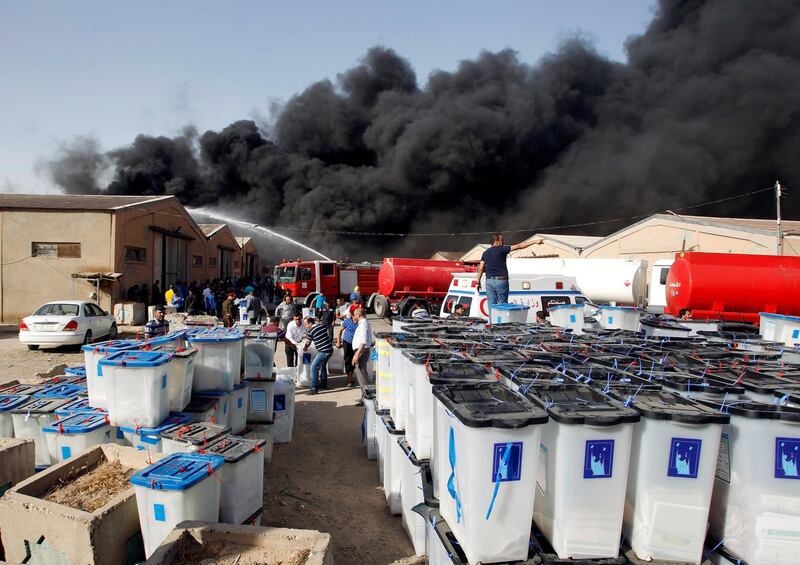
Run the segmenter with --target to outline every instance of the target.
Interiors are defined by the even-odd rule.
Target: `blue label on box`
[[[609,325],[613,324],[613,320],[614,320],[613,316],[608,316],[607,318],[607,322]]]
[[[265,390],[261,389],[251,390],[250,395],[250,410],[253,412],[267,412],[267,394]]]
[[[792,339],[797,339],[799,336],[800,338],[800,329],[794,329],[792,332]]]
[[[286,400],[285,395],[275,395],[274,400],[274,411],[284,411],[286,408]]]
[[[520,480],[523,442],[514,442],[512,443],[495,443],[493,449],[494,454],[493,461],[491,483],[498,481],[503,482]],[[508,450],[508,456],[505,455]]]
[[[98,363],[96,364],[97,368],[96,373],[98,377],[102,377],[103,376],[102,367],[103,366]]]
[[[376,362],[378,359],[378,353],[376,348],[371,348],[370,351],[370,360],[373,360],[371,361]]]
[[[162,376],[162,380],[161,389],[166,388],[167,384],[167,374],[163,374]]]
[[[569,319],[570,323],[576,323],[576,319],[577,320],[575,315],[571,314],[570,316],[569,314]]]
[[[71,447],[67,446],[62,446],[61,449],[61,455],[63,460],[69,459],[71,456]]]
[[[154,519],[157,521],[162,521],[162,522],[166,521],[165,512],[165,508],[163,504],[157,503],[153,505],[154,513]]]
[[[702,441],[697,439],[677,438],[672,438],[669,458],[668,477],[690,478],[696,479],[698,475],[701,447]]]
[[[586,441],[585,452],[584,471],[583,475],[585,479],[604,478],[611,478],[613,471],[614,440],[590,440]]]
[[[241,397],[237,399],[237,408],[242,408],[243,406],[243,397],[242,399]]]
[[[224,402],[223,407],[223,414],[227,414],[228,402]]]
[[[122,429],[118,428],[116,428],[116,438],[119,439],[125,439],[124,433],[123,433]]]
[[[775,441],[776,445],[775,452],[775,471],[774,476],[778,479],[800,479],[800,474],[798,474],[798,461],[800,458],[800,438],[789,438],[777,437]]]

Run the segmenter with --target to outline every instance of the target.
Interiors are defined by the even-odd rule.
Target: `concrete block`
[[[330,534],[306,530],[186,521],[179,524],[146,562],[145,565],[176,565],[180,563],[275,563],[311,565],[334,565]]]
[[[112,444],[95,446],[64,462],[55,465],[25,480],[9,490],[0,501],[0,530],[7,561],[17,563],[45,563],[52,565],[88,564],[93,565],[117,565],[143,558],[138,513],[133,486],[119,493],[92,513],[44,500],[43,496],[56,483],[84,473],[89,468],[107,461],[118,462],[124,467],[139,470],[162,456]]]
[[[35,473],[35,449],[33,440],[29,439],[16,439],[0,438],[0,495],[1,495],[18,483],[31,476]]]

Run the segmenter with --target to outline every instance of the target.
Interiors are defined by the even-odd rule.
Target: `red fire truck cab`
[[[365,299],[378,290],[378,275],[381,265],[373,263],[350,263],[330,261],[306,261],[300,260],[295,262],[287,262],[277,265],[274,270],[274,280],[277,287],[285,291],[289,291],[295,303],[308,307],[320,292],[330,301],[340,296],[348,299],[356,285]]]

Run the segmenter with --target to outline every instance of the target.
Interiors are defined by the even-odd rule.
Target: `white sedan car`
[[[43,345],[73,345],[90,343],[101,338],[114,339],[117,334],[117,326],[114,318],[94,303],[86,301],[58,301],[44,304],[30,316],[23,318],[19,325],[19,341],[33,351]]]

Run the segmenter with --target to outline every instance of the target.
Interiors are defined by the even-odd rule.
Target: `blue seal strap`
[[[457,520],[460,524],[462,515],[461,502],[459,498],[455,481],[456,457],[453,426],[451,426],[449,430],[449,461],[451,468],[451,473],[448,479],[447,486],[450,496],[454,499],[456,506]]]

